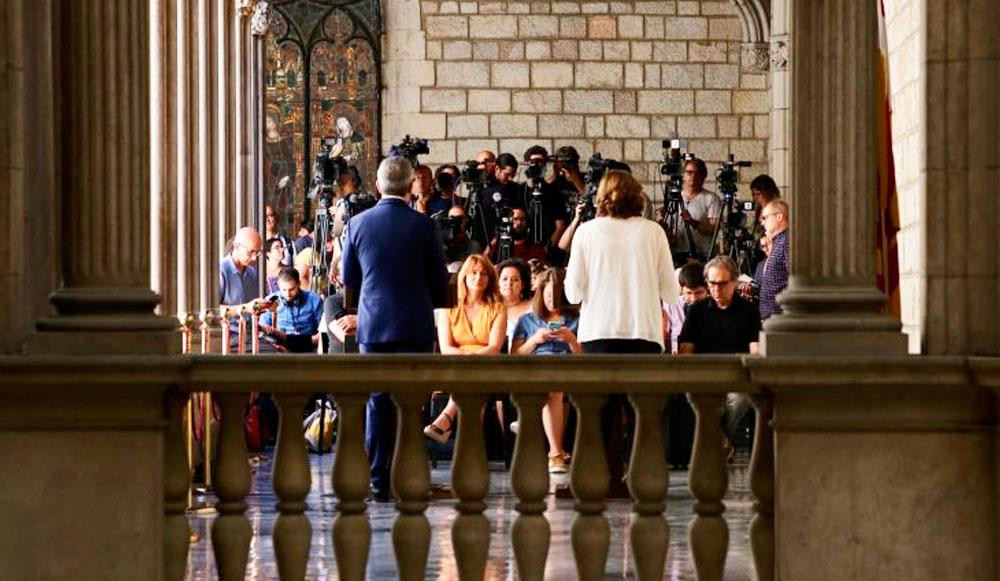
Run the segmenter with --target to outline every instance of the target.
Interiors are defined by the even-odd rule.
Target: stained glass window
[[[359,170],[367,190],[373,184],[380,140],[380,105],[379,38],[381,26],[378,0],[275,0],[272,4],[271,23],[266,42],[266,103],[265,198],[274,208],[283,228],[292,231],[310,211],[309,189],[313,161],[324,137],[334,138],[333,154],[340,155]]]

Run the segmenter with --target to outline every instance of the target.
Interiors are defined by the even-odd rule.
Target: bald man
[[[244,305],[249,306],[259,299],[259,280],[255,262],[262,249],[262,240],[258,232],[253,227],[244,227],[239,230],[234,238],[233,248],[231,252],[224,257],[220,263],[219,304],[233,307],[237,310]]]

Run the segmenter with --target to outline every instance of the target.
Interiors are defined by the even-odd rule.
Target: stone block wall
[[[768,74],[743,61],[741,24],[731,0],[595,2],[422,1],[387,2],[384,66],[384,148],[406,134],[430,139],[431,154],[424,159],[431,164],[469,160],[480,149],[514,153],[520,160],[526,147],[538,143],[552,150],[561,145],[574,145],[585,159],[594,152],[628,162],[654,198],[659,198],[658,170],[662,155],[661,142],[675,132],[689,143],[689,149],[710,163],[710,181],[718,163],[730,153],[755,165],[742,173],[745,182],[767,170],[770,98]]]

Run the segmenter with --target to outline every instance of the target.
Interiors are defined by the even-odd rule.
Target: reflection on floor
[[[331,478],[333,455],[310,456],[313,486],[308,500],[313,532],[308,579],[337,579],[332,537],[332,524],[336,513]],[[270,456],[266,456],[254,469],[253,484],[247,514],[254,532],[246,578],[257,580],[278,579],[277,569],[270,531],[277,514],[275,497],[272,489]],[[486,514],[493,526],[486,579],[514,579],[517,572],[509,533],[517,515],[509,475],[500,464],[493,464],[491,472],[491,485]],[[745,462],[738,462],[730,471],[730,484],[725,516],[731,532],[725,579],[751,580],[753,567],[748,538],[748,526],[752,513]],[[670,547],[666,569],[667,579],[695,579],[693,564],[687,545],[687,527],[692,515],[693,499],[687,487],[687,472],[672,471],[667,513],[670,530]],[[550,523],[552,536],[545,579],[576,579],[570,540],[570,527],[575,514],[572,499],[557,499],[550,494],[546,516]],[[432,525],[432,540],[426,579],[449,580],[458,579],[449,533],[456,514],[453,500],[439,500],[432,503],[426,513]],[[397,579],[396,568],[391,543],[391,527],[396,514],[392,504],[370,504],[368,511],[373,533],[367,579]],[[633,579],[635,575],[629,544],[628,532],[632,517],[629,501],[610,500],[605,514],[611,526],[612,536],[605,579]],[[211,546],[210,529],[215,514],[192,514],[189,518],[193,532],[197,533],[199,540],[191,546],[187,578],[197,581],[217,578]],[[432,482],[449,483],[450,464],[443,462],[432,473]],[[552,484],[567,482],[568,476],[553,476]]]

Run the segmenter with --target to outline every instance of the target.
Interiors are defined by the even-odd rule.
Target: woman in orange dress
[[[468,256],[458,274],[457,305],[439,316],[437,325],[440,350],[443,355],[488,355],[499,354],[506,340],[506,328],[507,324],[506,307],[499,291],[498,275],[495,269],[484,255],[476,254]],[[457,405],[451,397],[445,408],[434,421],[424,429],[425,436],[444,444],[450,438],[458,409]]]

